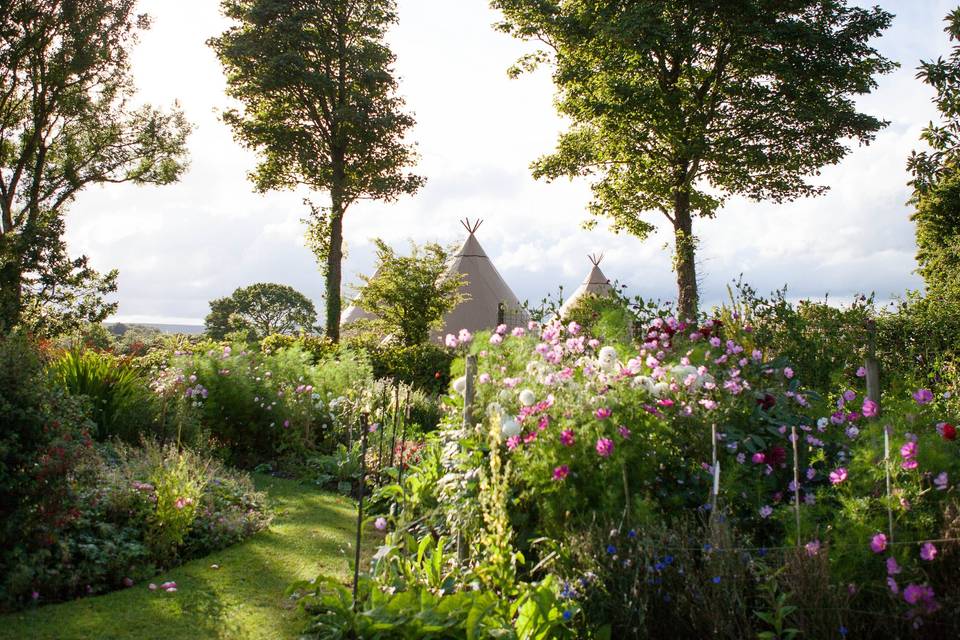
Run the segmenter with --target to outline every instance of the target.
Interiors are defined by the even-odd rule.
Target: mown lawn
[[[291,582],[325,573],[348,581],[348,557],[355,533],[356,504],[346,497],[324,493],[295,481],[256,476],[257,487],[269,493],[275,517],[270,530],[257,535],[246,542],[158,575],[152,582],[176,581],[179,592],[149,591],[145,582],[118,592],[39,608],[0,617],[0,639],[32,640],[145,639],[171,640],[188,639],[262,639],[296,638],[304,627],[305,619],[283,594]]]

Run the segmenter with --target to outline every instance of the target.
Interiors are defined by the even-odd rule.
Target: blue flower
[[[663,569],[667,566],[662,562],[658,562],[654,565],[654,569],[659,572],[664,570]]]
[[[674,559],[672,555],[666,555],[663,560],[663,561],[666,565],[670,565],[673,563]]]
[[[841,637],[846,637],[848,633],[848,629],[845,626],[841,625],[839,629],[839,634],[840,632]]]
[[[635,538],[637,534],[636,530],[632,529],[628,531],[628,538]]]
[[[761,557],[765,557],[767,553],[767,552],[766,548],[762,547],[758,550],[758,555]]]
[[[704,551],[708,553],[713,549],[712,545],[709,543],[705,543],[703,547]]]
[[[716,576],[712,578],[712,582],[715,584],[720,584],[721,580],[721,576]]]
[[[614,554],[617,552],[617,548],[613,545],[612,544],[607,546],[606,550],[608,554]]]
[[[570,610],[565,610],[562,615],[563,615],[563,620],[568,621],[572,618],[573,612]]]

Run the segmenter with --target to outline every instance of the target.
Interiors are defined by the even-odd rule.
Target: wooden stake
[[[791,437],[793,449],[794,467],[794,502],[796,525],[796,544],[800,547],[801,541],[801,533],[799,477],[798,441],[796,427],[792,425],[791,430]]]
[[[361,436],[361,469],[359,483],[358,509],[356,539],[355,559],[353,589],[353,606],[355,612],[358,606],[358,586],[360,565],[363,517],[363,509],[365,488],[366,468],[366,462],[368,423],[368,414],[365,412],[361,414],[360,422]]]
[[[880,367],[876,357],[876,322],[871,318],[866,324],[867,330],[867,339],[865,364],[867,391],[867,397],[872,400],[877,404],[877,418],[879,418],[881,407]]]
[[[884,458],[885,464],[886,486],[887,507],[888,515],[888,532],[889,542],[892,544],[894,540],[893,525],[892,493],[891,488],[890,453],[890,426],[884,427]]]

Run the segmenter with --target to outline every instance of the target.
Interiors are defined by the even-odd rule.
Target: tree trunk
[[[0,237],[0,334],[7,333],[19,322],[22,311],[22,276],[19,249],[8,237]]]
[[[689,188],[680,188],[675,198],[673,223],[675,234],[675,248],[674,267],[677,279],[678,295],[678,320],[695,320],[698,312],[699,299],[695,259],[696,242],[692,232],[692,219],[690,209],[690,197]]]
[[[342,153],[334,152],[333,183],[331,190],[331,203],[330,236],[329,250],[327,259],[326,302],[326,335],[335,343],[339,342],[340,334],[341,299],[341,269],[342,255],[345,171]]]

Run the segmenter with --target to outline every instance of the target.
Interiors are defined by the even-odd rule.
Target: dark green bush
[[[262,353],[268,354],[295,346],[312,356],[314,363],[338,356],[340,352],[340,346],[325,336],[302,334],[297,336],[282,334],[271,334],[263,339],[260,343]]]
[[[413,346],[386,345],[378,348],[371,353],[375,378],[393,378],[429,393],[440,393],[446,389],[450,380],[450,366],[454,358],[448,351],[434,344],[427,343]]]

